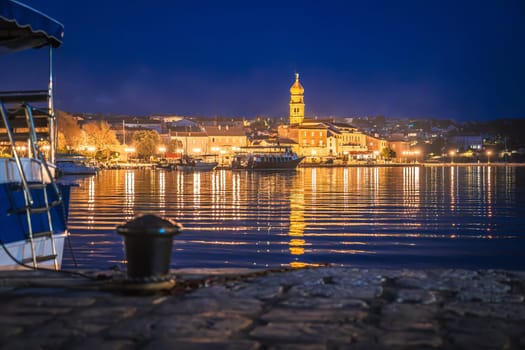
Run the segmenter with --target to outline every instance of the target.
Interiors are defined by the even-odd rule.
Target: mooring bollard
[[[173,237],[181,232],[182,226],[169,220],[163,219],[155,215],[148,214],[136,218],[123,225],[117,227],[117,233],[124,236],[126,257],[127,259],[127,274],[129,278],[137,280],[142,280],[146,281],[166,277],[169,272],[171,255],[172,249]]]

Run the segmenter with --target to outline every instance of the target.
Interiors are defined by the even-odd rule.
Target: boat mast
[[[188,150],[187,152],[188,144],[188,135],[189,131],[188,133],[187,124],[185,127],[186,134],[185,139],[185,156],[187,159],[188,155]]]
[[[49,45],[49,71],[48,94],[48,106],[50,117],[49,127],[50,129],[49,136],[50,134],[50,151],[49,160],[52,164],[55,162],[57,143],[57,136],[56,119],[54,109],[53,86],[53,49],[52,45]]]

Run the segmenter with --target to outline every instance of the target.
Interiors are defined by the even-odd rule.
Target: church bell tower
[[[299,80],[299,74],[295,72],[296,79],[293,85],[291,86],[290,91],[291,97],[289,105],[290,107],[290,125],[295,125],[303,123],[305,113],[304,94],[304,89]]]

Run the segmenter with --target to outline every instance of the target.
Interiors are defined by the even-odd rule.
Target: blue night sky
[[[65,27],[64,45],[55,53],[56,108],[72,112],[97,112],[141,115],[163,113],[193,116],[284,116],[288,114],[289,88],[297,71],[305,88],[306,116],[345,116],[384,115],[388,117],[429,117],[474,120],[525,117],[525,1],[515,0],[341,1],[156,1],[136,0],[46,1],[24,1],[63,23]],[[2,75],[3,81],[18,76],[28,76],[27,64],[47,53],[41,50],[1,57],[2,65],[16,63],[16,68]],[[19,77],[13,86],[1,85],[3,90],[28,86],[28,79]],[[31,65],[37,79],[45,79],[46,66]]]

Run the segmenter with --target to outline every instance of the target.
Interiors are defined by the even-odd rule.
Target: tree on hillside
[[[82,129],[85,133],[85,140],[86,144],[90,146],[94,146],[97,151],[109,150],[113,146],[120,144],[116,136],[115,131],[111,129],[109,124],[105,121],[95,121],[83,125]]]
[[[445,148],[446,144],[444,139],[442,138],[435,138],[437,139],[433,139],[430,143],[423,142],[417,143],[417,147],[421,149],[423,153],[424,154],[432,156],[438,156],[442,155],[445,151]]]
[[[173,139],[169,141],[166,148],[167,152],[171,153],[175,153],[178,150],[183,148],[183,142],[177,139]]]
[[[387,147],[384,147],[381,151],[381,156],[383,159],[388,161],[396,157],[396,152],[391,149]]]
[[[77,149],[82,143],[84,135],[82,130],[72,115],[67,113],[63,111],[58,110],[56,114],[57,120],[58,138],[57,147],[59,152],[67,152],[74,149]]]
[[[147,158],[156,154],[157,152],[157,148],[161,143],[161,138],[157,131],[153,130],[139,130],[134,133],[132,138],[136,151],[137,155],[141,158]]]
[[[82,129],[84,133],[84,144],[95,148],[94,152],[95,158],[101,161],[108,161],[115,158],[117,154],[114,149],[114,146],[120,145],[115,132],[106,121],[95,121],[83,125]]]

